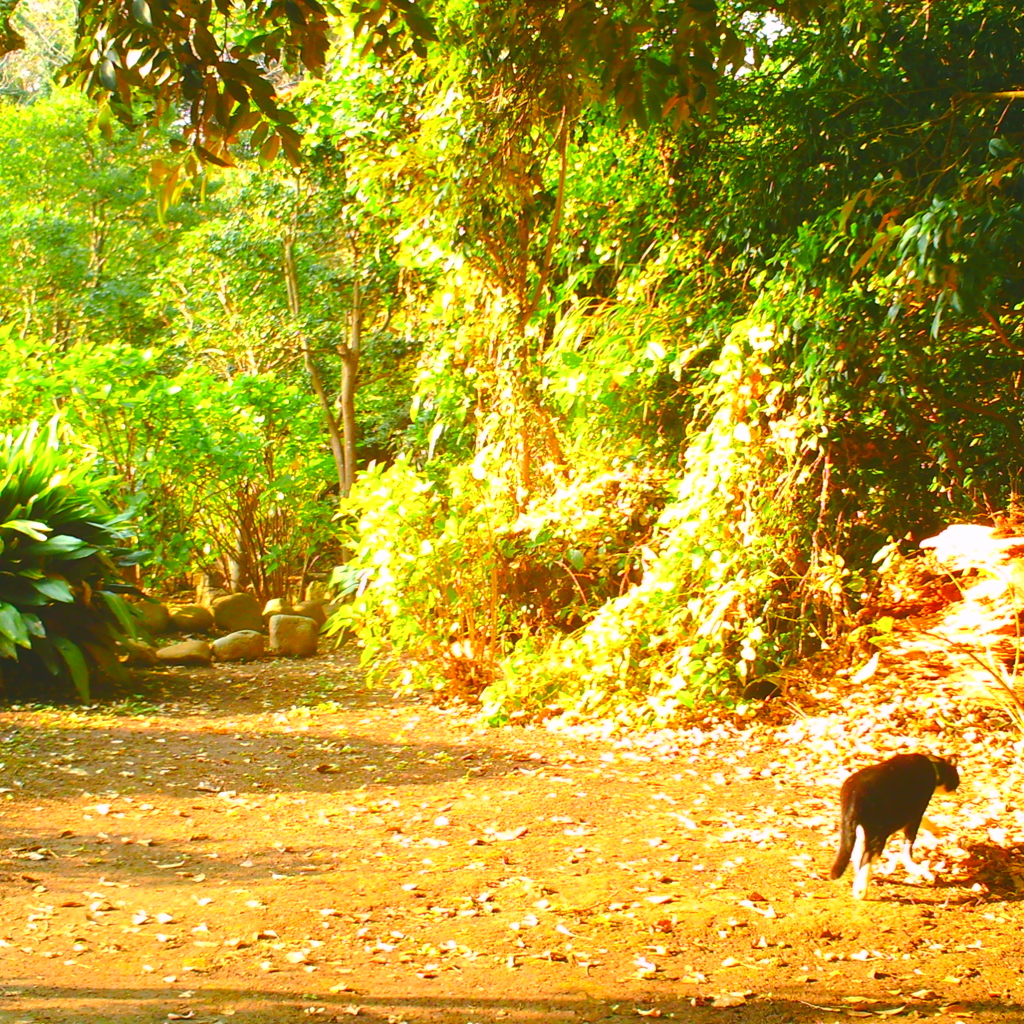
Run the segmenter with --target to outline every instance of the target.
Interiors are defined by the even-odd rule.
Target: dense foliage
[[[5,330],[3,416],[25,407],[58,406],[78,442],[119,475],[121,503],[139,510],[141,540],[160,554],[151,581],[232,560],[262,593],[287,589],[340,558],[355,597],[336,623],[354,627],[377,674],[481,699],[493,721],[546,709],[668,721],[709,699],[738,701],[747,683],[840,638],[863,600],[875,551],[955,517],[985,514],[1010,503],[1020,474],[1024,105],[1018,71],[1024,36],[1014,4],[968,2],[796,5],[657,4],[567,4],[549,18],[534,4],[436,3],[379,5],[334,21],[334,45],[319,49],[325,13],[306,20],[252,5],[193,74],[179,59],[123,49],[138,34],[210,42],[198,27],[146,3],[150,23],[118,2],[85,5],[77,66],[125,119],[146,91],[159,93],[153,126],[188,107],[187,139],[150,130],[143,169],[127,160],[124,135],[53,121],[62,98],[4,112],[0,130],[23,170],[0,179],[14,214],[3,228],[22,263],[0,271],[0,322]],[[49,203],[37,203],[24,137],[33,123],[69,153]],[[302,65],[323,68],[266,101],[263,71]],[[108,50],[85,46],[106,25]],[[200,159],[239,167],[204,172]]]
[[[356,494],[366,588],[354,611],[378,660],[378,643],[401,652],[404,671],[438,685],[472,676],[489,684],[483,699],[499,720],[517,707],[559,706],[664,719],[832,641],[846,629],[860,601],[872,555],[890,538],[922,534],[947,519],[998,508],[1010,499],[1020,463],[1019,177],[1021,113],[1011,69],[1023,42],[1012,5],[932,5],[926,19],[915,5],[891,4],[808,26],[779,26],[756,65],[722,84],[719,117],[686,129],[626,127],[594,109],[534,137],[484,119],[474,78],[451,87],[460,65],[449,61],[443,102],[424,102],[402,179],[411,195],[429,193],[433,238],[447,238],[459,260],[447,287],[455,299],[421,390],[420,408],[432,410],[441,444],[505,503],[466,498],[466,479],[405,472]],[[578,496],[611,472],[625,488],[640,470],[660,481],[646,497],[647,525],[616,529],[617,504],[602,494],[591,519],[580,513]],[[553,506],[566,510],[558,555],[514,543]],[[451,544],[454,522],[473,540],[475,556],[443,561],[434,587],[424,587],[422,559]],[[538,616],[511,582],[526,568],[538,596],[573,591],[554,614]],[[383,508],[418,530],[399,559],[379,531]],[[411,495],[435,493],[445,515],[406,515]],[[574,586],[591,568],[605,584],[601,595]],[[426,589],[446,613],[416,619]],[[418,572],[411,587],[396,565]],[[540,526],[545,544],[560,534]],[[466,650],[480,663],[467,673]]]
[[[132,140],[121,133],[108,140],[89,126],[82,101],[62,95],[43,105],[0,108],[0,197],[7,212],[0,234],[8,258],[0,267],[0,427],[12,431],[27,415],[60,413],[69,437],[114,477],[120,506],[135,510],[139,545],[153,552],[149,581],[159,585],[182,585],[195,570],[240,574],[261,594],[281,593],[304,571],[327,571],[339,555],[330,531],[338,491],[321,412],[308,401],[309,383],[296,333],[304,333],[330,387],[340,375],[331,364],[347,283],[361,272],[366,279],[367,324],[361,388],[355,405],[369,457],[386,457],[407,424],[411,381],[402,369],[416,345],[389,329],[388,268],[374,252],[357,264],[333,215],[340,200],[317,192],[312,181],[297,198],[293,180],[246,174],[208,185],[206,198],[191,190],[161,219],[146,184],[146,168],[129,163]],[[305,298],[300,318],[291,316],[282,264],[282,222],[296,221],[298,282]],[[32,156],[37,145],[45,146],[42,161]]]
[[[122,586],[119,565],[130,561],[130,553],[116,550],[127,534],[119,519],[105,510],[90,465],[68,468],[66,455],[59,452],[54,433],[42,434],[34,427],[0,438],[0,686],[7,697],[35,698],[55,694],[89,700],[92,681],[121,679],[124,673],[119,658],[121,641],[134,634],[129,608],[115,591]]]

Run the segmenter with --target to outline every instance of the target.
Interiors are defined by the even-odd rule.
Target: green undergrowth
[[[437,480],[404,461],[361,480],[349,501],[355,557],[346,567],[360,579],[359,592],[336,620],[356,628],[370,675],[480,701],[485,717],[496,725],[524,714],[562,713],[653,724],[675,722],[710,702],[737,704],[746,682],[773,670],[834,633],[860,578],[812,537],[807,503],[816,501],[822,481],[822,421],[813,414],[808,390],[787,365],[789,337],[785,330],[741,321],[704,372],[693,415],[698,428],[686,446],[682,473],[672,479],[623,460],[613,471],[580,470],[573,475],[549,471],[547,493],[518,508],[513,488],[514,468],[499,445]]]
[[[703,424],[686,445],[683,472],[671,483],[670,496],[643,551],[642,575],[634,585],[602,605],[582,628],[544,644],[520,643],[502,660],[501,674],[482,696],[485,715],[496,725],[520,713],[557,712],[655,725],[676,722],[710,703],[742,705],[744,685],[829,640],[840,627],[850,592],[862,582],[834,555],[813,541],[807,504],[820,489],[824,427],[811,408],[807,389],[786,364],[787,331],[741,321],[706,371],[694,418]]]
[[[125,672],[119,660],[120,643],[134,632],[132,617],[119,590],[118,547],[129,538],[123,517],[108,512],[88,462],[71,467],[67,454],[58,448],[55,422],[43,433],[35,425],[0,439],[0,684],[6,696],[16,700],[75,696],[87,703],[95,681],[125,681]]]

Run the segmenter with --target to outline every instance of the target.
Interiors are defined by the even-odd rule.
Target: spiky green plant
[[[118,657],[118,642],[134,633],[128,607],[116,591],[124,589],[114,558],[116,545],[125,540],[124,516],[114,516],[105,508],[89,463],[73,466],[59,449],[55,420],[44,433],[34,423],[19,434],[0,437],[0,685],[8,695],[35,697],[56,693],[76,693],[83,702],[90,699],[91,685],[97,678],[123,679],[123,670]]]

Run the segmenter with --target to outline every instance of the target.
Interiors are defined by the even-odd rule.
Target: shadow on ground
[[[353,1020],[442,1024],[483,1024],[487,1022],[634,1021],[645,1018],[673,1018],[694,1024],[729,1021],[744,1024],[816,1024],[825,1020],[847,1020],[855,1017],[880,1019],[930,1016],[941,1011],[943,1004],[913,1001],[911,1005],[893,1000],[883,1004],[832,994],[829,1001],[820,1003],[789,996],[754,998],[734,1006],[712,1006],[712,997],[673,994],[665,988],[641,990],[637,985],[624,986],[621,1000],[566,996],[538,1000],[516,990],[515,981],[505,983],[501,997],[415,994],[397,995],[358,991],[325,997],[317,996],[315,984],[301,989],[256,992],[246,989],[203,986],[189,998],[177,998],[158,988],[93,989],[19,988],[20,1012],[44,1012],[47,1021],[56,1024],[135,1024],[141,1019],[192,1020],[198,1022],[220,1020],[270,1022],[295,1019],[299,1013],[313,1020],[342,1021]],[[1020,1021],[1021,1006],[994,1000],[956,1003],[949,1018],[982,1016],[989,1021]],[[72,1017],[59,1009],[60,1001],[74,1001],[79,1008]]]

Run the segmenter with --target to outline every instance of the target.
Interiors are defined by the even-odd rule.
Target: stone
[[[165,633],[170,627],[171,621],[169,609],[160,602],[147,599],[131,605],[132,612],[137,618],[142,629],[150,633]]]
[[[139,667],[147,667],[159,664],[159,660],[156,649],[150,644],[130,638],[124,638],[121,642],[127,654],[125,660],[128,665]]]
[[[316,653],[319,627],[314,619],[304,616],[278,614],[270,618],[269,626],[270,652],[275,655],[295,657],[308,657]]]
[[[260,632],[249,630],[241,630],[229,634],[213,641],[211,645],[215,659],[222,662],[233,661],[246,661],[258,659],[264,655],[264,638]]]
[[[210,610],[200,605],[186,605],[173,610],[170,617],[171,624],[178,632],[206,632],[213,624],[213,616]]]
[[[325,612],[326,600],[321,600],[309,600],[296,604],[293,611],[295,615],[308,617],[313,619],[317,622],[318,626],[323,626],[327,617]]]
[[[262,612],[262,618],[264,623],[268,623],[270,618],[274,615],[279,614],[284,614],[288,615],[295,614],[293,607],[286,599],[280,598],[271,598],[266,603]]]
[[[158,658],[162,663],[172,665],[209,665],[214,655],[209,644],[204,641],[188,640],[160,649],[156,652]]]
[[[264,625],[258,602],[252,594],[245,592],[239,592],[215,599],[212,605],[214,623],[218,629],[228,632],[244,630],[260,631]]]

